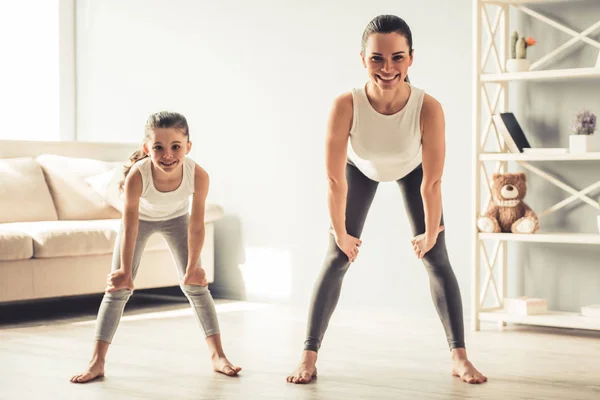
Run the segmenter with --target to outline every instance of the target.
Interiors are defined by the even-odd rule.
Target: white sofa
[[[26,300],[99,293],[104,291],[107,274],[110,270],[114,244],[121,217],[110,196],[115,193],[115,178],[137,146],[133,144],[70,142],[8,141],[0,141],[0,303]],[[136,289],[163,287],[179,285],[178,277],[173,259],[163,238],[156,234],[148,242],[135,283]],[[209,203],[206,208],[206,237],[200,259],[210,282],[214,280],[214,221],[222,217],[223,211],[218,205]]]

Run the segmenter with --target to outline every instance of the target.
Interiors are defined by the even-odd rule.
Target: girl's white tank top
[[[194,192],[195,161],[187,156],[183,160],[183,177],[180,186],[171,192],[161,192],[156,189],[153,182],[151,166],[152,164],[150,157],[146,157],[137,163],[142,179],[142,192],[139,204],[139,220],[156,221],[167,220],[181,216],[189,212],[190,202],[190,197]]]

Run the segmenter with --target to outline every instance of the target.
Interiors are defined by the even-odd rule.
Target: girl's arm
[[[195,170],[194,183],[195,189],[192,202],[192,206],[188,231],[188,260],[186,270],[196,266],[200,266],[200,254],[204,243],[205,235],[205,226],[204,221],[206,200],[209,187],[209,177],[207,172],[196,163]]]
[[[445,122],[443,110],[439,102],[432,97],[426,94],[423,103],[421,114],[422,136],[422,158],[423,178],[420,190],[423,200],[425,220],[425,232],[422,237],[419,246],[420,254],[417,250],[417,255],[421,257],[434,246],[437,240],[438,235],[443,229],[440,224],[442,209],[441,182],[445,158]]]
[[[121,269],[128,277],[132,277],[132,268],[135,245],[138,233],[139,221],[139,202],[142,191],[142,178],[137,166],[134,165],[126,178],[124,184],[124,191],[125,197],[123,217],[124,231],[121,244]]]

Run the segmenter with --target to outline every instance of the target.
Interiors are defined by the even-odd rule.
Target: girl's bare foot
[[[317,353],[309,350],[305,350],[302,355],[302,359],[299,365],[285,380],[290,383],[301,384],[309,383],[317,374],[316,363],[317,357]]]
[[[90,362],[89,368],[83,373],[75,375],[70,378],[70,382],[75,383],[85,383],[104,376],[104,361],[95,359]]]
[[[465,348],[458,349],[452,349],[452,372],[453,376],[461,377],[461,380],[468,383],[477,384],[483,383],[487,381],[487,377],[480,373],[467,358]]]
[[[233,376],[237,375],[240,370],[241,372],[242,367],[235,366],[230,362],[228,360],[225,356],[217,356],[212,358],[213,366],[214,370],[229,376]]]
[[[228,376],[233,376],[237,375],[241,368],[233,365],[226,357],[222,347],[221,336],[220,334],[214,334],[206,338],[206,342],[209,348],[213,365],[214,371],[222,373]]]

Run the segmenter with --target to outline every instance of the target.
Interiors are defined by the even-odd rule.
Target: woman
[[[328,122],[326,148],[326,163],[329,185],[328,204],[331,222],[331,234],[329,248],[322,271],[316,283],[310,306],[307,334],[301,361],[298,367],[286,380],[292,383],[308,383],[316,374],[317,354],[330,319],[338,301],[344,276],[350,265],[358,256],[361,243],[359,238],[379,182],[396,181],[401,189],[414,235],[412,242],[415,253],[424,262],[430,278],[431,290],[435,305],[445,330],[451,352],[452,374],[469,383],[482,383],[488,380],[468,360],[465,348],[461,296],[457,281],[449,261],[445,245],[441,197],[441,182],[445,153],[444,115],[440,103],[420,89],[412,86],[407,77],[407,71],[413,61],[412,33],[405,21],[394,15],[381,15],[372,20],[364,31],[362,39],[361,57],[370,79],[365,86],[339,96],[334,102]]]

